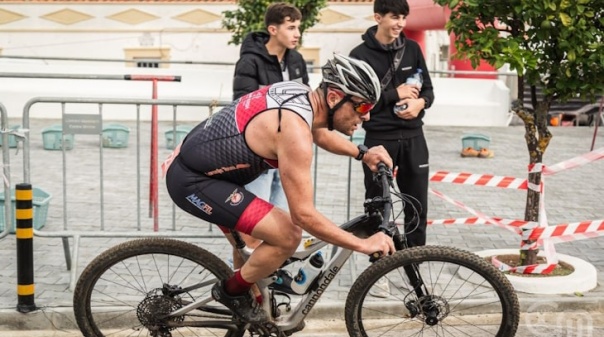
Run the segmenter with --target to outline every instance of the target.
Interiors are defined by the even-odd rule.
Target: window
[[[162,61],[159,59],[152,59],[140,58],[136,57],[138,58],[134,58],[135,62],[137,68],[159,68],[160,63],[157,61]]]
[[[142,48],[128,48],[124,49],[125,57],[126,60],[132,60],[132,62],[127,62],[127,67],[150,68],[165,68],[169,67],[169,63],[159,62],[160,61],[170,61],[170,48],[152,47],[144,47]]]
[[[316,72],[320,72],[320,49],[317,47],[302,47],[297,50],[301,53],[305,60],[308,68],[308,73]]]

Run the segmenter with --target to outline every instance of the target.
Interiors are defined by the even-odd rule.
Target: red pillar
[[[421,30],[409,30],[405,29],[404,31],[406,38],[408,38],[417,42],[420,46],[425,57],[426,52],[425,39],[426,34],[425,31]]]
[[[453,58],[453,56],[457,51],[454,44],[455,44],[456,36],[452,33],[450,35],[450,39],[449,56],[450,54],[449,70],[462,71],[473,71],[494,72],[497,70],[485,61],[481,60],[477,68],[476,69],[472,68],[471,62],[469,60],[457,59]],[[459,78],[471,78],[494,79],[498,78],[496,74],[491,75],[477,74],[456,74],[452,77]]]

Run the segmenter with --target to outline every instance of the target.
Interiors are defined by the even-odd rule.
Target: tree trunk
[[[551,140],[552,136],[547,127],[547,117],[551,101],[547,96],[543,101],[537,102],[535,111],[530,111],[521,106],[517,108],[517,114],[523,121],[525,125],[525,138],[529,154],[529,160],[531,168],[534,164],[542,163],[543,155]],[[539,222],[539,215],[541,176],[541,170],[528,175],[529,188],[527,190],[527,196],[525,210],[525,221]],[[537,264],[537,259],[538,249],[532,250],[520,250],[520,265],[524,266],[528,265]],[[535,241],[522,239],[522,245],[532,245]],[[531,189],[530,186],[536,186],[538,190]],[[529,231],[533,229],[526,229],[522,231]]]

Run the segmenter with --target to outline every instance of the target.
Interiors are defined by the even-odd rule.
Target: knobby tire
[[[437,337],[452,336],[511,337],[515,335],[519,321],[519,303],[513,287],[504,274],[483,259],[472,253],[450,247],[430,246],[422,246],[403,250],[375,262],[362,273],[352,286],[347,298],[345,308],[345,317],[347,329],[351,337],[395,336],[400,337],[410,336]],[[419,267],[419,272],[427,288],[429,296],[418,298],[403,268],[415,265]]]
[[[94,259],[83,271],[77,283],[74,293],[74,313],[78,326],[85,337],[118,336],[210,336],[241,337],[245,331],[236,329],[225,329],[226,324],[231,323],[231,317],[225,307],[211,300],[210,289],[217,280],[229,277],[232,273],[231,269],[220,259],[206,250],[193,244],[177,240],[162,238],[144,238],[126,242],[109,249]],[[205,307],[188,312],[182,316],[167,319],[171,323],[175,322],[184,326],[171,328],[164,325],[165,321],[161,316],[198,299],[209,299]],[[175,296],[168,296],[162,291],[164,284],[176,287],[188,288],[201,282],[205,286],[190,290]],[[187,326],[186,322],[194,322],[213,326],[195,327]]]

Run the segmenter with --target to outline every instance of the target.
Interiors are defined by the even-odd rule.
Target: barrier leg
[[[69,249],[69,242],[67,237],[63,237],[62,240],[65,258],[66,262],[66,266],[67,270],[71,270],[72,263],[71,260],[71,255]]]
[[[31,184],[22,183],[16,185],[16,211],[15,215],[16,219],[16,238],[17,242],[16,246],[17,254],[17,285],[18,300],[17,311],[24,313],[33,311],[37,309],[34,300],[34,274],[33,251],[33,192]]]

